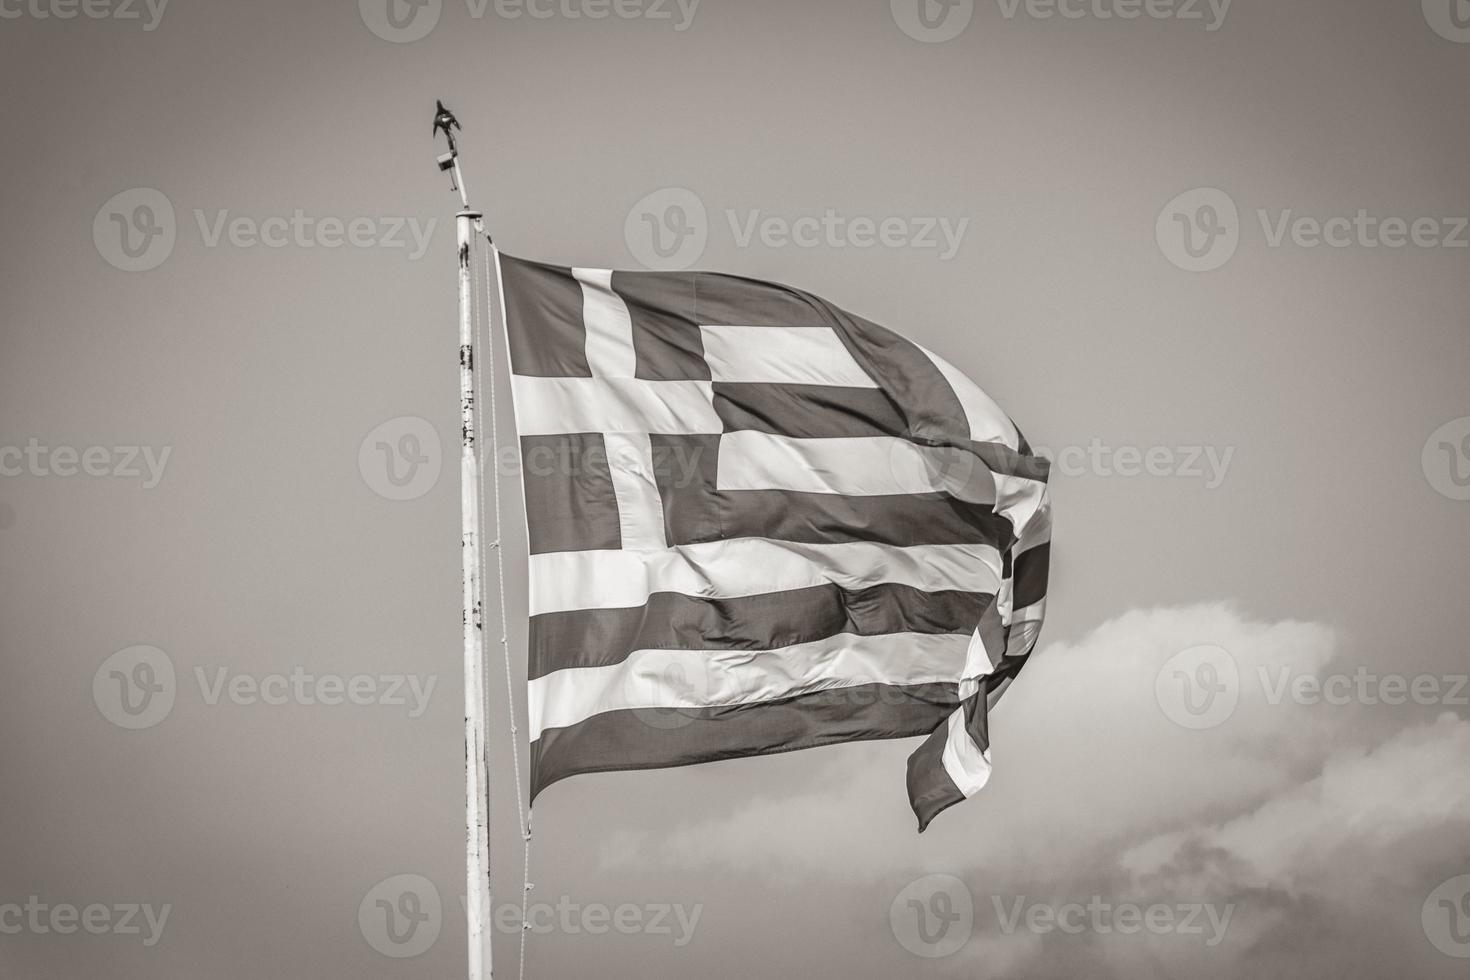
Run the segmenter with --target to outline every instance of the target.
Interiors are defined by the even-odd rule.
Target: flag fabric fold
[[[671,767],[859,740],[927,736],[908,760],[907,786],[920,831],[942,810],[983,788],[991,770],[988,711],[1025,664],[1044,618],[1051,527],[1046,461],[1034,454],[1012,421],[974,383],[936,354],[807,293],[767,282],[707,273],[618,271],[560,267],[498,255],[524,484],[529,551],[529,702],[533,795],[577,773]]]

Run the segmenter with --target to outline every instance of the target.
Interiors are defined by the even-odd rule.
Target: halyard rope
[[[481,399],[482,388],[488,393],[490,449],[494,463],[491,474],[495,537],[489,546],[495,552],[501,650],[505,676],[506,714],[510,736],[518,827],[523,843],[523,878],[520,908],[522,925],[518,947],[518,978],[525,980],[526,936],[530,926],[527,910],[531,888],[530,871],[532,835],[531,814],[524,802],[519,754],[519,729],[516,723],[515,690],[508,640],[508,619],[505,592],[502,509],[499,465],[498,418],[493,331],[490,327],[494,314],[491,292],[490,254],[495,251],[498,284],[499,253],[487,236],[481,264],[485,318],[475,317],[476,348],[484,353],[475,362],[476,402],[482,406],[487,402]],[[486,456],[482,451],[479,455],[480,481],[483,489],[485,481]],[[477,504],[483,527],[484,506],[483,491]],[[482,575],[482,592],[487,586],[488,575]],[[501,316],[504,310],[502,291]]]

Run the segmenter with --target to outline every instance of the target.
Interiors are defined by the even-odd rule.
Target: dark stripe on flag
[[[530,680],[565,668],[606,666],[622,662],[634,651],[655,649],[694,650],[769,650],[814,641],[840,634],[871,636],[904,632],[928,634],[970,633],[993,597],[987,594],[947,591],[931,593],[892,583],[853,591],[830,585],[727,599],[700,598],[671,593],[655,593],[644,607],[580,610],[542,614],[531,618]]]
[[[1028,452],[1019,452],[999,443],[968,441],[967,448],[973,453],[992,471],[1004,475],[1021,477],[1044,483],[1049,479],[1050,461],[1044,457],[1032,455]]]
[[[623,298],[630,315],[633,343],[636,354],[636,377],[648,380],[711,380],[711,371],[704,357],[703,342],[698,323],[694,320],[695,298],[694,276],[689,274],[632,273],[619,271],[612,274],[612,289]]]
[[[1013,534],[1010,520],[996,515],[988,505],[965,502],[942,494],[861,497],[782,490],[717,491],[722,524],[727,537],[760,537],[808,543],[863,541],[899,547],[957,544],[989,544],[1003,550],[1008,547]],[[670,527],[671,534],[683,529]]]
[[[701,325],[799,326],[828,326],[834,330],[862,369],[877,382],[904,420],[902,431],[913,440],[935,445],[971,447],[966,414],[955,392],[934,363],[917,345],[897,334],[867,320],[848,313],[813,294],[778,284],[716,274],[699,274],[694,278],[698,301],[693,319]]]
[[[533,555],[556,552],[614,549],[622,547],[619,514],[603,436],[601,432],[521,437],[523,479],[528,520],[529,553]]]
[[[671,546],[750,536],[807,543],[864,541],[900,547],[952,544],[990,544],[1004,552],[1014,543],[1010,519],[996,515],[989,505],[964,501],[941,493],[873,496],[858,496],[782,490],[717,490],[720,435],[670,436],[651,436],[655,476],[663,506],[667,540]]]
[[[1029,606],[1045,598],[1049,573],[1049,564],[1050,542],[1029,549],[1015,558],[1012,607],[1019,609]]]
[[[964,703],[964,729],[981,753],[989,749],[988,720],[989,708],[1025,661],[1024,657],[1006,658],[1004,654],[1008,633],[1001,623],[998,607],[993,603],[985,608],[977,628],[993,668],[992,672],[980,680],[978,691]],[[907,784],[912,808],[918,820],[918,830],[922,833],[937,814],[966,798],[943,767],[942,757],[948,737],[948,724],[936,729],[908,759]]]
[[[1000,607],[992,602],[984,608],[975,629],[982,641],[992,668],[1000,667],[1006,653],[1007,632],[1000,613]]]
[[[839,335],[858,364],[883,387],[884,391],[905,416],[909,438],[930,444],[972,447],[966,414],[952,388],[932,360],[914,343],[882,327],[822,302]]]
[[[515,258],[501,254],[507,333],[514,373],[523,376],[550,377],[591,377],[591,372],[585,352],[586,333],[583,315],[583,291],[569,269]]]
[[[974,452],[997,472],[1045,480],[1047,463],[1001,445],[971,441],[965,410],[947,379],[925,352],[914,343],[885,328],[836,307],[817,296],[783,286],[723,276],[700,275],[698,285],[702,323],[749,324],[743,303],[762,303],[788,317],[748,325],[826,325],[833,329],[861,368],[880,385],[893,413],[903,420],[894,433],[923,444],[956,446]]]
[[[918,828],[921,833],[940,812],[965,799],[964,795],[956,785],[943,766],[942,758],[948,736],[948,725],[942,722],[908,758],[906,775],[907,791],[912,809],[918,820]]]
[[[1005,658],[999,668],[985,679],[982,692],[986,698],[988,707],[993,708],[1029,659],[1030,654],[1023,656]]]
[[[818,305],[822,302],[803,292],[774,283],[715,273],[693,273],[694,303],[691,319],[700,325],[710,326],[800,327],[829,325],[830,319]]]
[[[577,773],[673,767],[733,758],[777,753],[851,741],[908,737],[929,733],[957,707],[956,684],[901,686],[869,684],[837,690],[818,692],[780,701],[712,708],[618,710],[599,714],[571,727],[547,730],[532,746],[532,798],[557,781]]]
[[[949,736],[947,723],[937,727],[909,758],[907,766],[907,785],[911,806],[918,820],[918,830],[922,833],[937,815],[965,798],[944,767],[942,759]],[[964,703],[964,729],[982,753],[989,749],[987,689],[994,677],[984,680],[978,693]]]
[[[812,385],[721,382],[713,385],[714,407],[727,431],[752,430],[795,438],[902,436],[906,435],[906,423],[891,401],[878,389]]]

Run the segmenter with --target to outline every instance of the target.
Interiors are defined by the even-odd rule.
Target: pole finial
[[[462,128],[453,113],[447,109],[441,100],[436,100],[436,113],[434,118],[433,131],[436,136],[442,130],[447,138],[451,154],[457,152],[456,141],[453,131]]]
[[[448,152],[440,155],[437,159],[440,170],[451,172],[451,189],[459,191],[463,206],[468,209],[468,199],[458,161],[458,152],[455,131],[463,129],[452,111],[447,108],[441,100],[436,100],[436,112],[433,123],[433,133],[436,138],[442,132],[447,140]]]

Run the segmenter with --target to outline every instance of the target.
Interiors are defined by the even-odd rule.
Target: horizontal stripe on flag
[[[961,696],[966,696],[971,692],[964,689],[963,683],[971,683],[975,679],[989,674],[1003,655],[1003,627],[991,628],[988,623],[983,623],[970,634],[966,663],[961,675],[962,685]],[[998,647],[996,655],[992,656],[986,645],[987,636],[992,636],[992,642]],[[989,618],[998,621],[999,614],[994,612]],[[990,610],[984,609],[982,615]]]
[[[1037,508],[1030,521],[1021,529],[1016,547],[1018,551],[1025,551],[1041,545],[1050,543],[1052,534],[1052,516],[1049,498],[1044,497],[1041,506]]]
[[[1040,619],[1018,621],[1009,628],[1005,656],[1009,659],[1016,659],[1028,657],[1038,640],[1042,623]],[[1039,607],[1044,608],[1044,602],[1027,608],[1034,611]]]
[[[911,737],[933,732],[958,705],[954,683],[901,687],[867,684],[835,691],[825,691],[772,703],[710,708],[621,710],[602,713],[569,728],[545,730],[531,745],[533,798],[558,780],[581,773],[664,768],[796,750],[861,740]]]
[[[1026,606],[1013,610],[1005,648],[1005,660],[1011,662],[1029,656],[1038,639],[1045,617],[1047,600],[1043,598]]]
[[[731,325],[760,326],[776,328],[807,323],[831,325],[832,319],[824,302],[810,295],[780,284],[717,273],[696,272],[692,273],[632,273],[650,279],[662,276],[662,280],[688,283],[688,290],[682,294],[688,305],[679,309],[699,325]]]
[[[875,496],[946,492],[970,502],[989,503],[995,501],[995,483],[988,468],[974,455],[957,448],[921,446],[904,439],[888,437],[821,439],[795,439],[758,432],[729,432],[721,439],[717,466],[719,490],[760,490],[773,489],[832,494]]]
[[[988,750],[983,750],[976,744],[965,726],[965,708],[960,708],[951,714],[947,724],[947,735],[941,758],[943,767],[961,793],[967,797],[972,796],[985,786],[991,773],[991,764]]]
[[[583,551],[530,556],[530,615],[569,610],[644,606],[654,593],[667,592],[718,598],[746,596],[830,584],[853,590],[886,583],[907,585],[926,591],[958,591],[994,594],[1000,584],[1001,562],[998,550],[989,544],[894,547],[864,542],[814,544],[743,538],[677,546],[663,552]]]
[[[1033,455],[1028,451],[1014,450],[1000,443],[969,441],[968,449],[977,456],[995,473],[1008,476],[1023,477],[1032,481],[1046,482],[1050,472],[1050,461],[1041,456]]]
[[[1047,599],[1043,598],[1026,606],[1015,609],[1012,614],[1012,624],[1033,623],[1040,624],[1045,617]]]
[[[512,376],[518,430],[523,436],[581,432],[633,432],[670,434],[721,433],[722,425],[712,406],[711,383],[699,381],[647,381],[623,378],[539,378]]]
[[[935,729],[909,757],[907,764],[906,785],[911,807],[918,820],[918,829],[922,833],[937,814],[966,798],[964,794],[957,786],[944,765],[944,753],[948,740],[948,725],[943,723]]]
[[[917,545],[981,543],[1008,549],[1013,539],[1012,524],[985,503],[970,503],[939,493],[886,496],[853,496],[778,490],[719,491],[715,489],[719,445],[727,435],[652,436],[654,465],[670,544],[681,545],[729,538],[754,537],[814,543],[868,541],[900,547]]]
[[[1045,598],[1049,573],[1050,543],[1029,549],[1017,556],[1014,561],[1013,582],[1013,605],[1021,607],[1029,606]]]
[[[1012,535],[1010,521],[996,515],[989,505],[965,502],[943,494],[883,496],[842,496],[825,493],[771,490],[767,491],[722,491],[715,494],[722,531],[726,537],[759,537],[808,543],[867,541],[898,547],[918,545],[988,544],[998,548],[1006,547]],[[670,525],[677,532],[680,527],[671,520]]]
[[[602,712],[638,709],[718,707],[773,701],[816,692],[873,683],[895,686],[941,683],[957,678],[964,667],[968,638],[962,635],[901,633],[866,637],[842,634],[807,643],[761,651],[727,650],[638,650],[614,666],[564,669],[530,681],[528,701],[531,739],[538,738],[544,729],[569,727]]]
[[[960,445],[970,441],[970,429],[964,409],[952,388],[933,360],[917,344],[866,320],[846,313],[828,304],[823,304],[849,351],[869,375],[879,380],[884,393],[897,407],[908,423],[906,434],[917,441],[935,445]]]
[[[700,326],[705,355],[714,382],[739,382],[820,385],[873,388],[878,386],[856,362],[833,330],[823,326],[801,327]]]
[[[727,431],[752,430],[799,438],[902,436],[907,435],[907,423],[887,396],[878,389],[817,385],[733,383],[716,383],[713,387],[714,407]]]
[[[1019,449],[1020,435],[1014,424],[1006,414],[982,389],[946,360],[925,348],[919,347],[933,363],[953,391],[962,408],[969,431],[969,438],[974,441],[1000,443],[1012,449]]]
[[[726,538],[765,538],[821,544],[826,541],[870,541],[900,549],[917,545],[988,545],[1003,549],[1012,535],[1009,521],[997,516],[987,504],[974,504],[942,494],[902,495],[895,497],[841,497],[831,494],[805,494],[799,491],[720,491],[716,496],[720,523]],[[682,528],[670,521],[675,533]],[[671,544],[684,544],[683,538]]]
[[[529,675],[534,678],[565,668],[605,666],[623,661],[632,651],[651,649],[714,649],[763,650],[809,642],[837,634],[872,635],[895,633],[971,633],[990,599],[988,595],[953,591],[926,592],[902,585],[884,584],[854,591],[828,585],[735,598],[711,599],[668,593],[655,594],[641,607],[568,611],[538,615],[531,620]]]
[[[1010,520],[1015,528],[1023,530],[1029,526],[1035,517],[1047,508],[1048,488],[1044,482],[1024,476],[1014,476],[997,472],[992,475],[995,491],[995,511]]]

